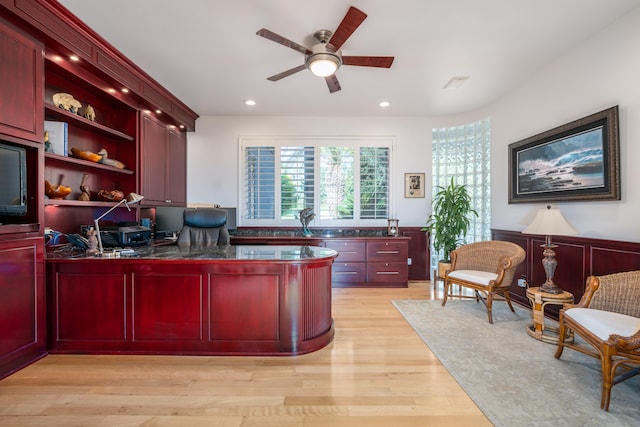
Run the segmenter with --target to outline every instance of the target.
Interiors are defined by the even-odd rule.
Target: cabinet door
[[[0,241],[0,296],[0,364],[0,378],[1,378],[46,354],[44,312],[44,262],[43,258],[44,244],[42,237],[11,241]]]
[[[341,262],[335,261],[332,267],[332,281],[335,282],[354,283],[366,281],[366,263],[362,262]]]
[[[0,21],[0,58],[7,58],[0,67],[0,133],[6,134],[39,142],[43,141],[44,112],[43,108],[44,88],[44,68],[43,45],[25,37]]]
[[[334,262],[364,262],[366,259],[366,244],[364,241],[348,240],[338,240],[330,239],[325,242],[325,246],[338,252],[338,255]]]
[[[166,204],[166,180],[167,180],[165,167],[167,154],[166,143],[166,129],[164,125],[143,113],[141,123],[142,123],[141,138],[141,193],[145,198],[142,204]]]
[[[167,167],[168,171],[167,184],[167,199],[173,205],[186,205],[186,169],[187,155],[186,138],[184,134],[169,128],[167,138]]]
[[[408,256],[408,244],[406,240],[396,241],[373,241],[367,242],[367,262],[386,261],[404,262],[406,264]]]
[[[406,284],[408,277],[408,270],[406,262],[369,262],[367,265],[367,282],[388,283],[399,283]]]

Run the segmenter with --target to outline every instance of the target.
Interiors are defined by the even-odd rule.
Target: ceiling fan
[[[343,56],[340,49],[350,36],[367,17],[365,13],[351,6],[334,33],[328,30],[320,30],[314,33],[314,38],[318,42],[309,48],[287,39],[269,30],[263,28],[255,34],[295,50],[305,55],[305,63],[267,78],[271,81],[276,81],[308,68],[314,74],[324,78],[331,93],[339,91],[341,87],[335,74],[336,70],[342,65],[363,66],[369,67],[390,68],[395,57],[373,56]]]

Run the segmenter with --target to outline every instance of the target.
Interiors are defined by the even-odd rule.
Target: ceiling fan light
[[[322,77],[326,77],[334,74],[338,68],[340,64],[339,58],[334,55],[326,53],[321,53],[310,56],[307,62],[307,66],[312,73],[317,76]]]

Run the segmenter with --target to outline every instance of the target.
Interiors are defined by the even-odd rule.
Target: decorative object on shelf
[[[527,234],[537,234],[546,236],[545,244],[540,246],[544,249],[543,253],[544,257],[542,262],[546,275],[546,282],[540,287],[541,291],[552,294],[559,294],[564,291],[554,283],[553,278],[557,265],[554,248],[559,246],[552,244],[552,235],[574,235],[578,233],[566,220],[559,209],[551,209],[550,205],[545,209],[540,209],[532,222],[523,232]]]
[[[55,93],[52,97],[53,103],[58,107],[70,112],[74,114],[79,114],[79,110],[82,108],[82,104],[77,100],[70,94],[64,93]]]
[[[48,139],[51,148],[50,152],[63,156],[68,156],[68,123],[60,121],[44,120],[44,129],[48,134]]]
[[[429,216],[426,226],[420,231],[429,231],[431,235],[433,247],[436,252],[443,251],[443,258],[440,262],[446,264],[450,264],[450,252],[457,248],[462,242],[471,224],[471,215],[478,216],[477,212],[473,209],[471,197],[466,186],[456,184],[452,176],[449,186],[437,186],[437,192],[433,198],[432,205],[433,211]]]
[[[99,155],[90,151],[82,150],[78,148],[72,146],[71,151],[72,155],[77,158],[93,162],[99,162],[102,158],[103,157]]]
[[[397,219],[388,219],[387,235],[391,236],[395,237],[399,235],[399,220]]]
[[[565,200],[621,200],[620,186],[618,105],[522,140],[509,145],[509,203],[546,202]]]
[[[98,240],[98,250],[97,256],[104,256],[104,251],[101,238],[99,226],[99,221],[123,203],[124,203],[127,210],[131,211],[129,205],[137,203],[144,199],[144,196],[132,192],[125,198],[123,198],[116,203],[116,204],[103,214],[94,220],[95,230]]]
[[[49,132],[45,130],[43,139],[44,147],[45,152],[53,153],[54,152],[52,146],[52,145],[49,139]]]
[[[45,194],[51,199],[59,200],[63,199],[72,192],[71,187],[66,186],[62,185],[54,186],[47,180],[45,180]]]
[[[312,208],[308,207],[303,209],[299,212],[299,218],[303,228],[303,236],[311,236],[312,234],[308,226],[310,222],[314,219],[315,215]]]
[[[86,182],[88,178],[88,174],[84,173],[82,179],[80,186],[81,195],[79,196],[78,200],[83,201],[90,201],[90,189]]]
[[[87,106],[83,114],[84,117],[91,121],[95,121],[96,117],[95,111],[91,105],[87,105]]]
[[[98,200],[103,201],[114,202],[118,202],[124,200],[124,194],[122,191],[118,190],[113,190],[109,191],[105,190],[100,190],[97,195]]]
[[[124,163],[121,162],[117,160],[108,158],[108,152],[103,147],[97,154],[101,156],[101,160],[98,161],[98,163],[105,164],[120,169],[124,169],[125,167]]]
[[[425,198],[425,173],[405,173],[405,198]]]
[[[99,252],[98,245],[97,233],[94,227],[89,227],[88,231],[87,229],[88,248],[86,251],[87,254],[94,254]]]

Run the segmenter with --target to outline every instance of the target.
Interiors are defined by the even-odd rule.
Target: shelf
[[[93,131],[98,131],[105,135],[119,138],[128,141],[135,141],[134,137],[119,131],[89,120],[79,115],[70,112],[47,103],[45,103],[45,115],[51,115],[64,120],[71,122],[75,125]]]
[[[44,199],[45,206],[66,206],[89,207],[112,207],[118,202],[94,201],[82,201],[70,199]],[[133,204],[128,207],[132,209],[140,208],[140,204]],[[124,202],[120,207],[126,209]]]
[[[51,153],[45,153],[45,161],[52,161],[69,164],[72,164],[84,167],[88,167],[107,171],[115,173],[119,173],[127,175],[133,175],[134,171],[126,169],[121,169],[111,166],[72,157],[68,156],[63,156]]]

